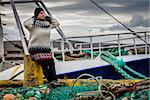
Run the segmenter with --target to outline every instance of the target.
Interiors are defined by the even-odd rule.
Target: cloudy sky
[[[129,32],[117,22],[100,9],[90,2],[90,0],[43,0],[45,4],[48,8],[54,17],[59,21],[61,29],[62,29],[65,35],[69,37],[72,36],[95,35],[102,34],[109,34],[118,33]],[[144,31],[149,29],[150,28],[149,5],[149,0],[95,0],[98,4],[115,17],[120,21],[135,31]],[[4,33],[7,33],[6,37],[10,40],[16,40],[20,39],[19,36],[18,30],[16,25],[14,17],[13,12],[10,5],[6,5],[4,6],[0,6],[1,13],[7,14],[5,15],[7,16],[2,16],[2,22],[8,24],[5,26],[3,26],[4,30]],[[29,17],[33,16],[33,12],[36,6],[34,3],[30,3],[32,4],[16,4],[17,10],[19,14],[21,22],[25,21]],[[52,30],[51,38],[53,39],[60,38],[60,37],[56,30],[54,30],[56,29]],[[24,28],[25,32],[28,38],[28,31]],[[5,0],[0,0],[3,1],[7,1]]]

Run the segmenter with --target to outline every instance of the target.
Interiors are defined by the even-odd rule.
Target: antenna
[[[138,38],[142,40],[144,42],[150,46],[150,44],[148,44],[142,37],[141,39],[141,35],[140,37],[136,32],[132,30],[128,27],[118,20],[108,12],[102,7],[95,2],[94,0],[89,0],[100,9],[106,13],[115,20],[128,30],[134,35]]]

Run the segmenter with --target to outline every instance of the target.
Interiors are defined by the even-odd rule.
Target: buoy
[[[38,99],[34,97],[30,97],[29,100],[38,100]]]
[[[12,94],[7,94],[3,96],[3,100],[16,100],[16,96]]]

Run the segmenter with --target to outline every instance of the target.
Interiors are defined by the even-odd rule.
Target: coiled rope
[[[109,52],[107,51],[102,51],[100,55],[100,56],[103,60],[108,62],[109,63],[114,66],[115,70],[118,72],[127,79],[135,79],[135,78],[131,76],[121,68],[124,68],[133,74],[139,77],[140,78],[147,79],[147,77],[143,75],[142,74],[135,71],[126,65],[124,61],[122,60],[123,59],[119,60]]]
[[[106,85],[102,84],[100,84],[98,79],[92,75],[90,74],[83,74],[81,75],[77,78],[76,79],[73,84],[72,91],[73,98],[75,98],[74,86],[75,84],[81,77],[86,76],[90,77],[96,81],[98,88],[99,94],[97,94],[97,96],[92,100],[96,100],[99,96],[103,98],[103,99],[108,98],[102,94],[105,93],[106,95],[106,93],[112,97],[114,99],[112,100],[116,100],[116,98],[114,94],[110,91],[109,90]],[[101,88],[104,87],[105,87],[105,89]],[[96,91],[95,90],[95,92],[96,92]]]

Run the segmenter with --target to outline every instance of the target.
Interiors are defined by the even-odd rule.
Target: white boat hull
[[[87,70],[91,70],[95,68],[99,68],[103,66],[110,66],[110,64],[104,61],[99,57],[95,58],[97,59],[87,59],[83,60],[69,61],[55,61],[56,72],[59,77],[59,75],[63,75],[70,74],[76,72],[81,72]],[[12,76],[14,76],[18,74],[19,73],[24,70],[24,68],[23,63],[22,65],[18,65],[6,70],[2,72],[0,72],[0,80],[8,80],[12,78]],[[125,62],[138,61],[140,61],[142,59],[146,59],[150,57],[149,55],[130,55],[126,56],[122,56],[119,58],[118,56],[118,60],[119,59],[123,58]],[[24,78],[24,76],[22,72],[21,74],[20,74],[13,79],[19,80],[23,80]]]

